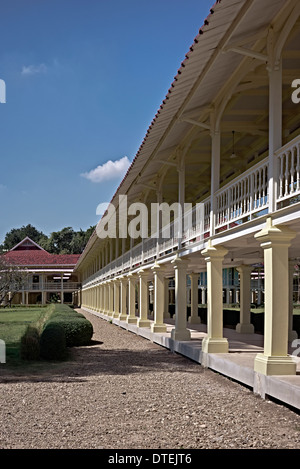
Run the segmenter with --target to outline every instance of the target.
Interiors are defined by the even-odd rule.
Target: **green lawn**
[[[6,347],[6,362],[17,361],[19,360],[20,340],[26,329],[29,324],[36,323],[41,317],[45,310],[43,307],[37,308],[19,308],[0,309],[0,339],[4,340]]]

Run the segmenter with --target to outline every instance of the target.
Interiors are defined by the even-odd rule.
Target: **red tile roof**
[[[4,254],[6,260],[10,263],[15,265],[28,266],[55,266],[59,265],[70,266],[75,266],[80,256],[79,254],[51,254],[43,250],[37,250],[17,250],[8,252]]]

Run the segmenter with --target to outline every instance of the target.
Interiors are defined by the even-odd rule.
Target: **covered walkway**
[[[257,334],[242,334],[233,329],[224,328],[224,337],[228,339],[229,349],[229,353],[206,353],[202,352],[202,340],[207,336],[205,324],[190,324],[189,329],[191,333],[191,340],[187,341],[179,341],[171,338],[171,330],[174,329],[175,321],[167,318],[164,320],[167,327],[166,332],[160,333],[156,332],[152,332],[151,328],[139,327],[138,326],[87,308],[83,309],[99,317],[145,338],[197,362],[203,366],[209,368],[250,388],[257,394],[264,398],[269,397],[300,410],[300,357],[293,355],[293,359],[297,364],[297,368],[296,375],[267,376],[254,372],[254,362],[256,354],[263,352],[263,335]],[[289,352],[291,354],[297,350],[290,347]]]

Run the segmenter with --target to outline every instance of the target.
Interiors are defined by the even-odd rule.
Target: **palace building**
[[[151,236],[150,230],[135,237],[116,231],[116,236],[100,237],[96,228],[76,264],[75,273],[81,277],[82,287],[77,293],[78,302],[84,308],[149,337],[160,336],[177,350],[185,350],[191,344],[199,343],[197,360],[238,379],[237,364],[225,365],[225,358],[246,360],[239,370],[248,369],[244,382],[250,386],[263,386],[271,393],[272,377],[280,375],[282,383],[292,382],[300,389],[297,374],[297,360],[289,349],[292,339],[297,338],[292,324],[293,302],[293,280],[300,256],[300,3],[296,0],[220,0],[215,3],[186,55],[125,176],[111,200],[117,221],[127,221],[128,227],[143,204],[151,214],[153,204],[189,206],[189,213],[182,211],[192,221],[186,226],[182,217],[172,218],[164,225],[158,210],[156,236]],[[223,326],[223,303],[240,303],[240,318],[235,330],[235,344],[248,343],[255,334],[250,318],[250,305],[252,301],[264,303],[264,334],[260,345],[244,356],[240,349],[235,355]],[[207,322],[198,341],[193,340],[193,327],[199,330],[198,304],[207,303]],[[175,303],[173,325],[168,319],[170,293]],[[126,218],[120,204],[125,195],[128,209]],[[149,316],[149,294],[150,288],[153,304],[153,316]],[[187,290],[190,296],[190,314],[187,320]],[[167,228],[170,233],[168,237],[163,236]],[[109,210],[104,216],[109,223]]]
[[[9,251],[4,254],[5,259],[8,263],[17,267],[21,270],[24,270],[28,275],[22,291],[18,291],[12,298],[7,298],[7,302],[11,299],[11,304],[21,304],[26,305],[39,304],[44,305],[51,302],[73,303],[73,294],[81,287],[73,270],[80,256],[71,254],[52,254],[48,252],[28,237],[26,237]]]

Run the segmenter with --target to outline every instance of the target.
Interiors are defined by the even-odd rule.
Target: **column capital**
[[[254,235],[255,238],[261,242],[261,246],[263,249],[268,248],[273,245],[289,246],[291,241],[296,237],[296,233],[286,226],[284,225],[279,225],[275,226],[273,225],[271,217],[268,217],[266,221],[266,226],[259,232]]]
[[[173,264],[175,269],[179,269],[182,268],[186,269],[189,263],[189,259],[177,256],[179,255],[177,254],[175,258],[171,261],[171,264]]]
[[[188,274],[191,279],[194,278],[199,277],[200,274],[197,272],[192,272]]]
[[[141,278],[148,278],[149,274],[148,270],[140,269],[137,273],[138,277]]]
[[[225,256],[228,252],[228,250],[222,246],[212,246],[210,240],[208,245],[201,253],[205,258],[206,261],[208,261],[212,259],[218,259],[223,260]]]
[[[241,264],[241,265],[236,267],[236,269],[239,273],[250,272],[254,269],[253,268],[251,264]]]
[[[128,279],[128,281],[135,281],[137,278],[137,274],[135,273],[131,273],[131,272],[126,275],[126,276]]]
[[[119,277],[119,280],[121,284],[123,284],[127,283],[128,279],[127,281],[127,278],[123,275]]]
[[[157,263],[157,262],[156,260],[154,264],[151,268],[151,270],[155,273],[160,273],[164,272],[165,268],[163,265]]]

